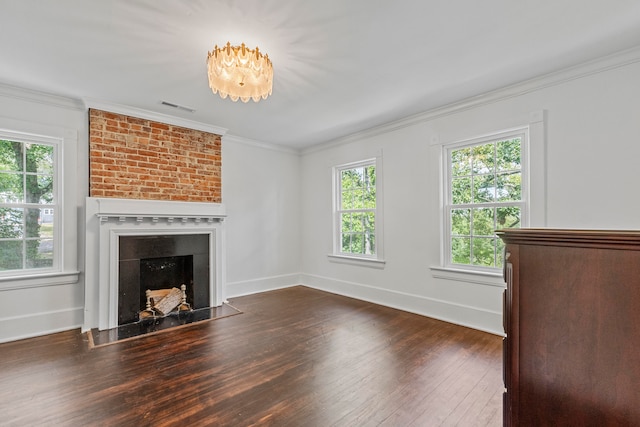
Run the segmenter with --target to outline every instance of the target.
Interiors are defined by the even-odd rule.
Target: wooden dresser
[[[640,231],[533,229],[510,229],[497,232],[506,244],[504,273],[507,286],[504,297],[504,379],[506,391],[504,397],[504,425],[512,426],[640,426]]]

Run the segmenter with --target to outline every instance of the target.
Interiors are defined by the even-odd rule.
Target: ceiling
[[[226,134],[301,150],[325,142],[612,53],[640,45],[640,0],[631,0],[241,0],[0,0],[0,83],[76,98],[141,109],[228,129]],[[270,57],[274,65],[273,95],[258,103],[236,103],[213,94],[208,86],[205,63],[208,51],[227,42],[258,47]],[[161,105],[161,100],[195,109],[193,113]]]

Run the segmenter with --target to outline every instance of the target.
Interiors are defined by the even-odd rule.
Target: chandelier
[[[252,99],[256,103],[261,99],[265,99],[272,93],[273,73],[273,68],[267,54],[260,53],[258,47],[254,49],[248,49],[243,42],[241,46],[231,46],[229,41],[224,47],[220,48],[216,45],[207,57],[209,85],[213,92],[218,94],[224,99],[228,97],[234,102],[239,99],[245,103]]]

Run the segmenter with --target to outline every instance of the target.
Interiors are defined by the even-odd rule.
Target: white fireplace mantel
[[[192,234],[201,233],[210,235],[210,262],[211,268],[210,283],[211,306],[220,306],[224,300],[223,290],[226,279],[226,247],[223,221],[227,217],[224,204],[193,202],[181,202],[87,197],[86,202],[85,219],[86,223],[85,256],[85,315],[83,331],[87,331],[93,328],[110,329],[117,326],[117,245],[120,236],[128,236],[162,234]]]
[[[120,218],[124,217],[143,218],[166,218],[191,219],[222,220],[226,217],[225,206],[221,204],[196,202],[182,202],[147,200],[139,200],[108,198],[87,198],[94,203],[95,214],[103,221],[107,220],[110,217]]]

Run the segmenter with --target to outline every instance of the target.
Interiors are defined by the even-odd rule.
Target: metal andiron
[[[186,285],[182,284],[179,289],[174,287],[170,289],[146,290],[146,308],[139,313],[139,319],[162,317],[166,316],[175,311],[192,311],[191,305],[186,300]]]

